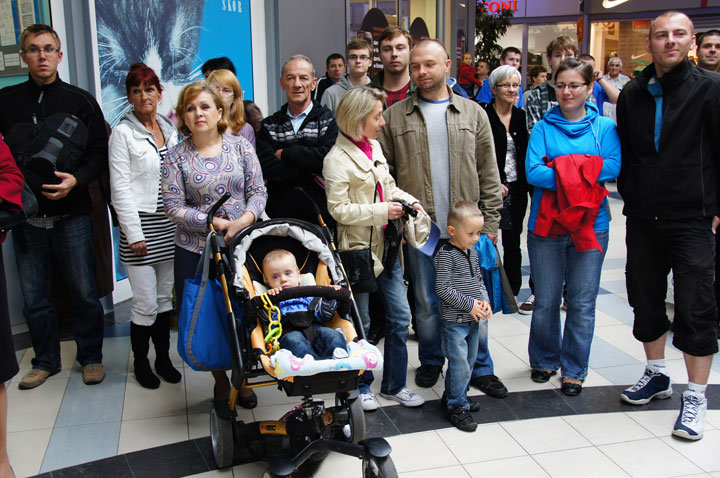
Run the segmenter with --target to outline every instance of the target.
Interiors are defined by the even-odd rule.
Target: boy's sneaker
[[[448,412],[451,423],[457,428],[462,431],[470,432],[474,432],[477,427],[477,423],[474,418],[468,410],[461,409],[457,410]]]
[[[675,423],[672,434],[679,437],[690,440],[698,440],[702,438],[705,424],[705,417],[707,409],[707,401],[705,397],[700,397],[685,390],[681,396],[681,411]]]
[[[373,393],[367,393],[365,394],[360,394],[358,398],[360,400],[363,411],[374,411],[378,409],[379,405]]]
[[[442,365],[422,365],[416,370],[415,379],[415,383],[419,386],[425,388],[429,388],[434,386],[437,382],[442,371]]]
[[[349,357],[348,351],[344,348],[342,348],[338,347],[333,350],[333,358],[336,359],[344,359]]]
[[[535,296],[532,293],[518,308],[518,313],[525,315],[531,315],[534,309]]]
[[[641,405],[646,404],[653,399],[664,399],[669,398],[672,394],[672,390],[670,377],[664,374],[653,371],[649,368],[646,368],[643,375],[637,383],[625,390],[621,395],[622,400],[628,403],[636,405]]]
[[[508,393],[507,389],[497,376],[493,375],[486,375],[482,376],[471,378],[470,384],[477,388],[488,396],[495,398],[505,398]]]
[[[470,412],[479,412],[481,408],[480,402],[479,402],[468,397],[469,409]],[[444,391],[441,397],[441,402],[443,409],[447,410],[447,397],[445,392]]]
[[[380,393],[380,396],[386,399],[395,401],[406,407],[416,407],[424,404],[425,400],[422,396],[413,392],[407,388],[403,388],[401,391],[394,395]]]

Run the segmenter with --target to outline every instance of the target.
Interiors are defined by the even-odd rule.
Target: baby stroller
[[[359,376],[366,370],[380,368],[383,358],[375,347],[366,342],[357,307],[348,291],[349,283],[328,229],[313,202],[320,226],[296,219],[275,219],[258,223],[245,229],[226,245],[220,235],[211,233],[212,249],[218,276],[224,291],[232,354],[231,392],[229,401],[215,401],[210,414],[210,426],[213,451],[218,468],[228,467],[235,461],[263,460],[267,462],[270,476],[289,476],[304,462],[319,462],[331,451],[358,457],[362,462],[363,477],[397,477],[390,453],[392,448],[384,438],[365,438],[365,420],[357,389]],[[269,339],[267,318],[273,319],[272,313],[262,313],[282,301],[297,297],[323,297],[337,299],[337,313],[326,326],[342,330],[348,344],[349,358],[339,360],[301,360],[285,350],[273,351],[273,339]],[[247,423],[238,420],[235,407],[241,387],[276,386],[290,396],[302,397],[301,402],[278,420]],[[266,253],[279,247],[294,254],[302,275],[301,286],[284,290],[273,296],[264,295],[261,265]],[[334,394],[334,404],[330,405],[312,397],[317,394]],[[222,198],[210,212],[208,222],[222,203]],[[339,285],[345,289],[335,290],[330,284]]]

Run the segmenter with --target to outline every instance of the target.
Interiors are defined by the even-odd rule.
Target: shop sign
[[[655,10],[666,10],[678,8],[678,0],[590,0],[590,13],[626,13]],[[683,8],[701,8],[706,7],[715,2],[715,0],[683,0]]]
[[[497,13],[502,10],[511,10],[514,12],[518,12],[517,0],[495,0],[489,1],[477,0],[478,7],[480,5],[485,5],[490,13]]]

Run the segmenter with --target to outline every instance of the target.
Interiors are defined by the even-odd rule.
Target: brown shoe
[[[86,385],[90,385],[97,384],[103,381],[105,377],[105,373],[104,368],[102,364],[89,364],[84,366],[83,367],[83,381]]]
[[[59,373],[62,369],[58,369],[54,371],[48,371],[40,369],[33,369],[25,375],[21,380],[18,386],[19,389],[26,390],[35,388],[44,383],[49,377]]]

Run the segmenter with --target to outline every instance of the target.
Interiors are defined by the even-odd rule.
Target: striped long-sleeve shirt
[[[464,251],[448,242],[441,246],[435,255],[434,262],[436,274],[435,290],[440,300],[441,306],[441,319],[453,322],[467,322],[475,320],[470,314],[476,300],[485,301],[489,300],[483,281],[477,253],[475,249]]]

